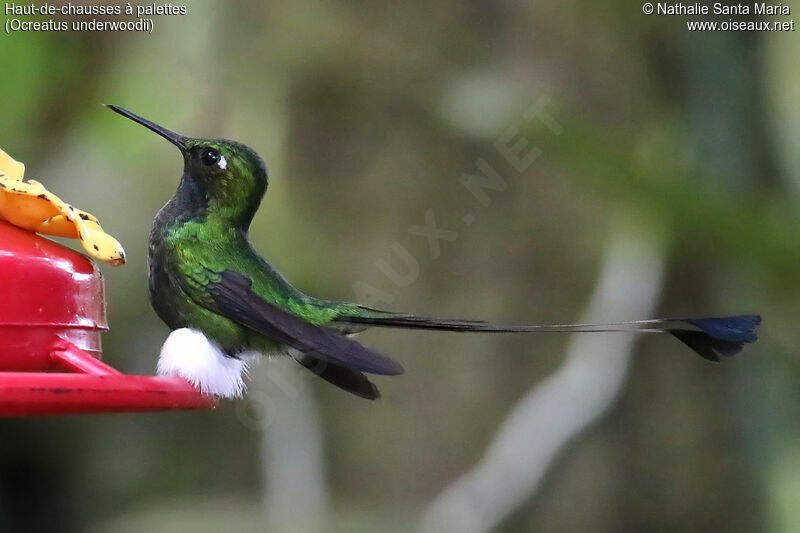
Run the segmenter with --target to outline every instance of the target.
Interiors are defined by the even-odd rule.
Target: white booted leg
[[[202,332],[187,328],[181,328],[171,332],[162,347],[156,373],[163,376],[179,376],[189,381],[203,393],[211,394],[224,398],[241,398],[246,389],[244,378],[248,370],[247,363],[239,359],[226,356],[217,345],[208,340]]]

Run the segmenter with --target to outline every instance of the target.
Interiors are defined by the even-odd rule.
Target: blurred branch
[[[267,530],[272,532],[311,533],[322,530],[326,520],[328,491],[325,476],[323,438],[315,394],[305,376],[299,376],[294,362],[287,357],[285,361],[276,359],[256,365],[253,383],[260,391],[256,394],[251,393],[250,398],[262,404],[261,408],[267,411],[261,425],[262,432],[261,461],[265,485],[264,500],[268,525]]]
[[[487,531],[497,526],[536,491],[544,475],[567,444],[604,414],[623,387],[635,343],[634,335],[612,334],[573,335],[562,367],[543,382],[535,386],[520,400],[501,426],[479,464],[443,491],[433,502],[424,515],[421,529],[427,532],[450,531],[472,532]],[[663,247],[650,236],[631,233],[631,229],[622,229],[614,236],[607,247],[604,264],[595,292],[582,317],[581,322],[603,321],[609,317],[637,317],[651,315],[661,291],[664,263]]]

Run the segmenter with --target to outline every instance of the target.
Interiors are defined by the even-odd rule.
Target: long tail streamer
[[[563,332],[616,332],[669,333],[688,346],[703,358],[713,361],[719,361],[721,356],[731,356],[741,351],[745,343],[754,343],[757,339],[757,328],[761,321],[761,315],[744,315],[721,317],[679,318],[654,319],[605,324],[506,325],[489,323],[481,321],[441,319],[402,314],[387,314],[382,316],[377,314],[373,316],[355,316],[339,317],[345,322],[370,326],[464,332],[508,333]]]

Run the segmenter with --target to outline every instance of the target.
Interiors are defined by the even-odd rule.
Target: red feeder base
[[[107,365],[65,340],[56,338],[50,355],[54,364],[75,373],[49,372],[0,372],[0,417],[21,416],[168,410],[185,409],[208,409],[217,406],[216,399],[197,390],[189,382],[177,377],[140,376],[126,375]]]
[[[212,408],[217,404],[214,398],[200,393],[188,382],[178,378],[125,375],[100,361],[102,332],[107,330],[102,275],[89,258],[59,244],[0,220],[0,359],[0,416],[16,416]]]

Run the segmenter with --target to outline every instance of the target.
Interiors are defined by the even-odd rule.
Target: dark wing
[[[317,360],[332,365],[361,372],[385,375],[395,375],[403,373],[403,367],[395,361],[363,346],[355,341],[333,330],[315,325],[267,301],[251,290],[252,282],[246,275],[230,270],[226,270],[213,279],[207,279],[204,289],[205,297],[194,300],[211,310],[261,334],[287,345]]]
[[[307,369],[332,384],[345,391],[365,399],[373,400],[378,398],[380,394],[376,386],[368,380],[366,376],[362,373],[352,369],[316,359],[306,354],[291,354],[295,360]]]

